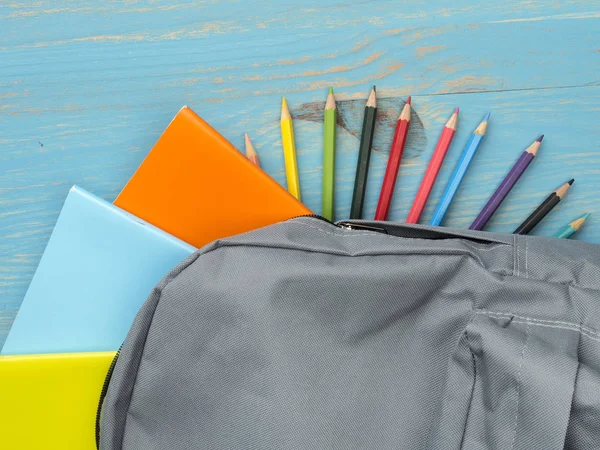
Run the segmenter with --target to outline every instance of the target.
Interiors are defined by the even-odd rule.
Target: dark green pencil
[[[365,109],[362,131],[359,150],[356,174],[352,201],[350,215],[350,219],[361,219],[366,187],[371,150],[375,127],[376,115],[376,89],[374,85],[369,96]]]

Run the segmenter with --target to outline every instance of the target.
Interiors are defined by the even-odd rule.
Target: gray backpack
[[[317,218],[303,217],[212,243],[189,257],[160,282],[139,312],[110,375],[99,419],[99,437],[101,450],[402,449],[544,449],[600,449],[600,253],[597,246],[576,241],[464,231],[382,222],[355,222],[335,225]]]

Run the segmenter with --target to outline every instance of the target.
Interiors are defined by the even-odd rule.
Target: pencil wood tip
[[[376,95],[376,90],[374,85],[373,87],[370,94],[366,104],[367,107],[376,107],[377,100]]]
[[[252,143],[247,133],[245,135],[245,139],[246,153],[254,153],[254,148]]]
[[[491,113],[488,112],[486,115],[477,127],[474,132],[474,134],[483,136],[486,132],[489,118]]]
[[[445,125],[446,128],[450,128],[456,131],[458,119],[458,113],[459,107],[458,109],[457,107],[448,120]]]
[[[578,231],[582,226],[586,220],[590,217],[591,213],[585,213],[585,214],[571,222],[569,225],[576,231]]]
[[[328,94],[326,102],[325,109],[328,110],[335,109],[336,107],[335,99],[332,88],[330,88],[329,94]]]
[[[409,96],[406,101],[405,104],[402,109],[399,118],[399,120],[405,120],[410,121],[411,115],[411,97]]]
[[[259,167],[260,167],[260,162],[257,154],[249,137],[247,133],[245,135],[245,154],[248,160],[249,160],[254,164]]]
[[[544,137],[544,134],[542,134],[536,141],[541,143]]]
[[[533,155],[534,156],[536,156],[541,146],[541,141],[538,139],[534,141],[525,151]]]
[[[560,186],[555,192],[559,197],[561,199],[564,197],[574,181],[574,179],[572,179]]]
[[[282,97],[281,116],[281,120],[286,120],[291,119],[291,117],[287,103],[286,98],[284,97]]]

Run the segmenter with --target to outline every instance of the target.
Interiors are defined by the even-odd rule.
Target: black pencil
[[[376,115],[376,90],[374,85],[369,96],[365,109],[362,131],[359,150],[357,166],[350,216],[351,219],[361,219],[367,180],[370,156],[375,127]]]
[[[553,192],[534,210],[531,214],[512,234],[519,234],[524,235],[529,233],[564,197],[575,179],[571,179]]]

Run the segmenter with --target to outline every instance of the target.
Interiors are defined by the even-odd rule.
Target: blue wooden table
[[[487,135],[447,217],[446,225],[466,229],[520,152],[541,133],[547,134],[538,157],[490,223],[488,230],[509,232],[551,191],[573,176],[577,181],[568,196],[535,231],[548,236],[585,211],[595,213],[577,238],[600,243],[600,130],[600,4],[584,0],[558,1],[553,0],[488,2],[483,0],[329,1],[167,1],[85,2],[43,1],[0,3],[0,346],[12,322],[50,234],[70,185],[77,184],[108,200],[112,201],[181,106],[190,105],[235,145],[243,149],[243,132],[250,134],[266,171],[285,186],[278,120],[281,94],[287,96],[295,124],[303,201],[315,212],[320,212],[322,137],[322,109],[329,85],[334,87],[343,124],[338,130],[338,150],[336,215],[339,220],[348,216],[363,106],[371,85],[376,83],[379,96],[379,117],[367,193],[366,217],[373,216],[396,118],[406,95],[413,95],[413,119],[390,216],[394,220],[404,220],[442,126],[456,105],[461,107],[458,131],[423,217],[427,221],[469,135],[487,110],[493,112]]]

